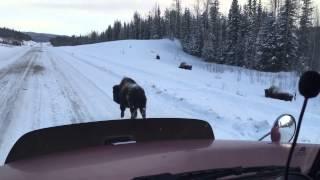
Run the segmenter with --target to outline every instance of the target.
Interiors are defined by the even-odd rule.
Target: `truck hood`
[[[284,167],[290,146],[262,142],[229,141],[197,140],[179,140],[177,141],[169,141],[147,142],[118,145],[108,145],[54,154],[13,162],[6,165],[0,168],[0,179],[20,180],[27,179],[41,180],[46,179],[50,180],[63,179],[73,180],[86,179],[94,180],[97,179],[131,179],[135,177],[165,173],[178,173],[209,169],[238,167],[239,166],[246,167],[276,165]],[[317,154],[319,147],[315,145],[305,145],[299,144],[294,155],[293,166],[298,166],[304,171],[308,171]]]

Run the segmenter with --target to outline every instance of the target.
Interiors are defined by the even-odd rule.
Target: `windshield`
[[[300,75],[307,70],[320,71],[320,16],[318,0],[238,0],[199,0],[133,1],[129,0],[109,1],[93,0],[89,2],[81,0],[63,1],[23,0],[1,0],[0,7],[1,20],[0,39],[0,165],[3,163],[10,149],[20,136],[33,130],[63,125],[99,121],[136,118],[186,118],[205,120],[212,126],[216,140],[236,140],[257,141],[271,130],[276,119],[282,114],[289,114],[298,119],[304,98],[299,94],[298,83]],[[319,144],[320,110],[319,97],[309,101],[298,142]]]

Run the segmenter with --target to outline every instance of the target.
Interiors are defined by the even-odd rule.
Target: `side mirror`
[[[291,115],[287,114],[283,115],[282,115],[277,118],[270,132],[269,132],[258,140],[261,141],[270,135],[271,137],[272,142],[281,143],[289,143],[293,138],[295,134],[296,130],[296,122],[295,118]]]
[[[281,143],[289,143],[293,138],[295,134],[296,130],[296,122],[295,118],[291,115],[287,114],[283,115],[280,115],[282,116],[278,117],[273,126],[270,133],[272,142]]]

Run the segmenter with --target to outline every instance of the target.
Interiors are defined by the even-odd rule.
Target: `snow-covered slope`
[[[264,98],[264,89],[273,84],[279,86],[284,90],[294,93],[296,89],[297,79],[292,73],[263,73],[229,66],[210,64],[183,52],[179,43],[168,40],[154,40],[144,41],[128,40],[72,47],[61,47],[57,48],[39,44],[32,47],[28,46],[17,48],[0,47],[0,162],[2,162],[13,144],[22,134],[35,129],[66,124],[103,120],[120,119],[120,107],[112,101],[112,86],[118,84],[124,76],[131,77],[144,87],[148,98],[147,117],[173,117],[194,118],[206,120],[212,125],[217,139],[228,139],[257,140],[270,129],[275,119],[281,114],[288,113],[298,118],[303,99],[299,95],[294,103]],[[317,143],[320,114],[319,98],[310,102],[302,129],[300,141]],[[179,69],[179,65],[182,61],[192,64],[195,68],[191,71]],[[160,55],[161,59],[156,61],[156,54]],[[130,117],[127,109],[126,118]]]
[[[208,64],[198,59],[183,52],[179,43],[168,40],[132,41],[129,40],[74,47],[63,47],[58,49],[69,55],[71,59],[77,59],[78,67],[83,67],[82,71],[87,71],[96,83],[101,83],[109,84],[108,81],[112,82],[111,85],[117,82],[124,76],[132,77],[146,88],[149,99],[148,108],[149,116],[154,117],[176,117],[197,118],[207,120],[214,128],[217,138],[222,139],[249,139],[253,140],[257,139],[268,130],[279,115],[286,113],[293,114],[297,119],[302,103],[302,97],[298,96],[297,101],[291,102],[287,102],[264,98],[264,89],[269,87],[274,84],[292,93],[296,93],[296,86],[298,79],[293,73],[265,73],[228,66]],[[309,109],[309,113],[306,117],[301,139],[306,141],[311,140],[317,140],[313,134],[317,131],[310,131],[318,121],[320,113],[320,104],[313,100]],[[177,68],[179,64],[184,61],[195,66],[193,71],[186,71]],[[101,74],[108,72],[114,77],[114,81]],[[161,58],[160,62],[154,58],[158,53]],[[92,70],[86,66],[91,66]]]

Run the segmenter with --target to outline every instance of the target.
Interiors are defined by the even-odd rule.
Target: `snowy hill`
[[[85,68],[88,64],[91,68],[80,69],[91,75],[96,75],[97,79],[95,80],[97,83],[109,81],[99,74],[106,73],[114,77],[110,82],[110,86],[120,81],[121,77],[128,76],[137,80],[142,86],[146,88],[149,98],[149,117],[176,117],[197,118],[206,120],[211,123],[218,139],[248,139],[252,140],[257,139],[268,130],[279,115],[286,113],[293,114],[297,119],[302,103],[302,97],[298,97],[297,101],[291,102],[287,102],[264,98],[264,89],[274,85],[280,86],[284,90],[294,93],[296,92],[297,77],[291,73],[265,73],[228,66],[204,63],[202,60],[184,53],[179,43],[166,40],[132,41],[128,41],[119,41],[73,47],[62,47],[57,49],[65,51],[71,58],[78,60],[79,70],[83,64]],[[310,114],[306,116],[306,120],[302,135],[302,139],[306,141],[312,139],[305,130],[308,124],[311,129],[319,116],[319,104],[314,100],[309,109]],[[186,71],[177,68],[182,60],[195,66],[194,71]],[[154,59],[157,53],[161,58],[160,62]]]
[[[5,157],[16,140],[25,133],[36,129],[67,124],[116,119],[120,118],[120,107],[112,101],[112,86],[119,83],[125,75],[134,79],[145,89],[148,98],[147,109],[147,117],[177,117],[202,119],[207,121],[212,125],[216,139],[227,139],[256,140],[269,131],[275,119],[281,114],[288,113],[298,118],[303,99],[298,95],[296,101],[288,102],[264,98],[264,89],[274,85],[280,86],[284,90],[295,93],[297,84],[297,77],[290,73],[265,73],[229,66],[210,64],[183,52],[179,43],[168,40],[126,40],[88,45],[69,47],[53,47],[46,44],[34,44],[29,46],[15,47],[6,47],[0,46],[0,120],[0,163],[4,161]],[[320,112],[319,98],[311,101],[302,127],[300,141],[317,143]],[[179,64],[184,61],[194,66],[192,71],[183,70],[178,68]],[[161,60],[156,60],[156,55],[160,55]],[[130,117],[127,109],[126,118]]]
[[[57,37],[58,35],[51,34],[41,33],[29,32],[25,32],[23,33],[29,35],[32,39],[33,41],[38,42],[49,42],[50,40],[51,39]]]

